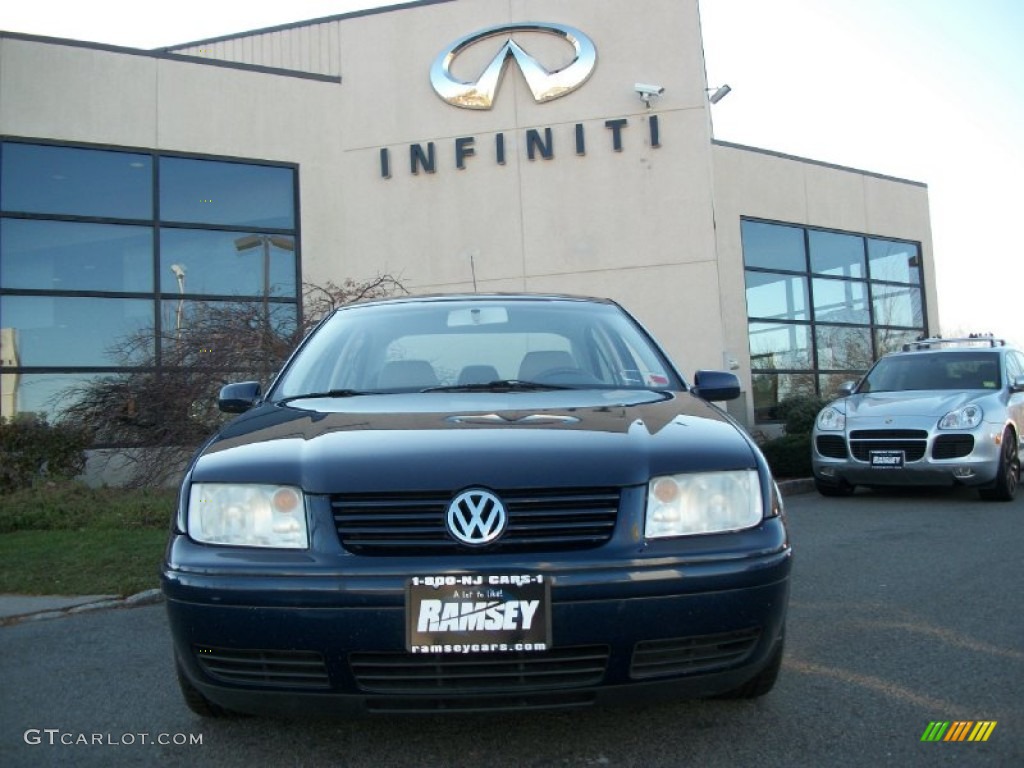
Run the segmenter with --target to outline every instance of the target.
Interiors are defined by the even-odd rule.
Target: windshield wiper
[[[507,380],[496,380],[485,383],[472,383],[456,385],[446,385],[430,387],[419,391],[424,392],[502,392],[527,391],[565,390],[574,388],[568,386],[511,379]]]
[[[273,402],[281,404],[303,399],[326,398],[344,398],[370,394],[372,393],[351,389],[334,389],[325,391],[306,393],[282,398]]]

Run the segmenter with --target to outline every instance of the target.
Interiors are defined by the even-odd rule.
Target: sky
[[[1024,177],[1024,8],[1022,0],[699,0],[709,85],[730,84],[732,92],[712,108],[715,138],[926,183],[928,187],[941,328],[933,329],[947,336],[986,331],[1024,347],[1024,243],[1017,233]],[[0,12],[0,29],[148,49],[387,4],[378,0],[149,0],[37,0],[5,4]],[[623,12],[635,12],[639,2],[622,3]]]

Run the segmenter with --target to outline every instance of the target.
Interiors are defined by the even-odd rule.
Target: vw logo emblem
[[[496,540],[505,530],[507,523],[507,515],[501,500],[491,492],[480,489],[472,489],[459,494],[449,505],[447,516],[447,525],[450,532],[458,541],[470,545],[478,546],[488,544]]]
[[[491,109],[508,59],[514,59],[537,103],[547,102],[570,93],[585,83],[596,67],[596,50],[592,41],[578,29],[564,25],[528,22],[487,28],[461,38],[440,53],[432,64],[430,75],[432,87],[445,102],[461,108],[484,110]],[[574,47],[575,58],[563,68],[549,71],[512,39],[512,35],[517,32],[543,33],[559,37]],[[450,69],[455,58],[466,49],[483,39],[506,35],[506,41],[475,82],[465,82],[453,76]]]

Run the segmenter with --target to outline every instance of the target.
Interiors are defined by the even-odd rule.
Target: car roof
[[[416,294],[367,299],[349,303],[338,308],[381,304],[422,303],[440,303],[454,301],[568,301],[586,303],[595,303],[619,306],[613,299],[579,295],[548,293],[506,292],[492,292],[490,293],[458,293]]]

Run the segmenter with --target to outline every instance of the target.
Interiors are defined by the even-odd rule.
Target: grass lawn
[[[158,571],[174,506],[175,493],[164,489],[136,491],[106,488],[96,489],[70,483],[35,487],[0,496],[0,593],[33,594],[107,594],[126,595],[158,586]]]

